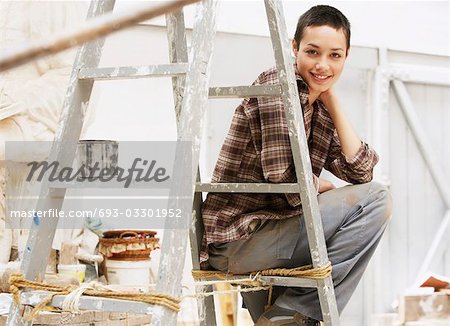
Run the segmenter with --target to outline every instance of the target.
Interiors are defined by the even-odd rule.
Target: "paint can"
[[[83,175],[86,179],[99,177],[101,175],[105,178],[114,175],[118,166],[118,142],[113,140],[81,140],[78,142],[76,159],[78,167],[84,171]]]
[[[86,265],[82,264],[58,264],[58,273],[64,275],[70,276],[76,278],[81,283],[82,283],[85,277],[86,267]]]
[[[153,282],[151,275],[151,264],[150,260],[142,260],[132,261],[128,260],[124,261],[118,260],[112,260],[108,259],[105,264],[106,270],[106,277],[109,284],[115,284],[119,285],[132,287],[140,291],[144,292],[148,292],[149,288],[149,284]]]

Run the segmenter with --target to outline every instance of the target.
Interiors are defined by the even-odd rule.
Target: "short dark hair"
[[[318,5],[311,8],[303,14],[300,17],[298,21],[294,39],[297,45],[297,50],[301,41],[305,29],[310,26],[321,26],[326,25],[331,27],[337,30],[342,29],[346,38],[347,44],[347,52],[350,47],[350,23],[346,17],[337,9],[333,7],[326,5]]]

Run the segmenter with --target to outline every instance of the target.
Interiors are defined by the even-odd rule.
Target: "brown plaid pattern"
[[[282,99],[278,97],[261,97],[259,98],[247,98],[236,108],[228,134],[221,149],[212,177],[212,183],[236,182],[249,183],[292,183],[297,182]],[[296,193],[291,194],[227,193],[209,193],[202,207],[202,213],[205,230],[200,258],[201,263],[208,260],[207,246],[212,243],[226,243],[248,237],[251,232],[249,225],[254,219],[285,219],[302,214],[300,195]],[[308,102],[308,87],[297,72],[296,76],[305,128],[316,189],[318,188],[318,177],[324,168],[338,177],[350,183],[357,184],[371,181],[373,168],[378,161],[377,153],[364,142],[353,159],[346,158],[342,151],[337,133],[330,115],[320,100],[315,101],[312,109]],[[279,83],[276,69],[273,68],[261,73],[253,85],[270,85]]]

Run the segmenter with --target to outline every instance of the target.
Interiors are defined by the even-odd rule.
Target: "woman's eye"
[[[333,53],[330,55],[334,58],[341,58],[341,55],[338,53]]]
[[[306,53],[314,55],[315,54],[317,54],[317,51],[315,50],[307,50]]]

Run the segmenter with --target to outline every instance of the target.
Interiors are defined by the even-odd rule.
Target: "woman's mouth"
[[[325,83],[329,81],[332,77],[332,75],[317,74],[311,73],[310,73],[313,78],[315,82],[320,83]]]

